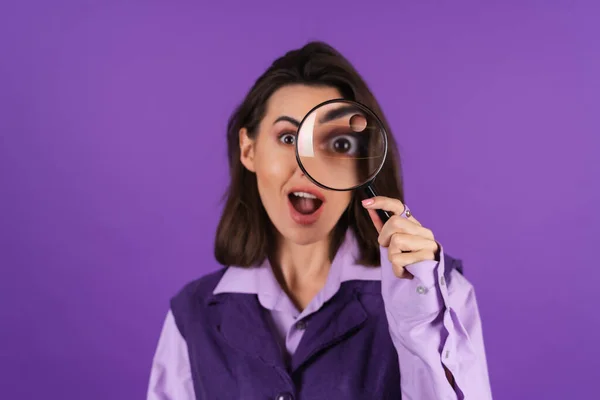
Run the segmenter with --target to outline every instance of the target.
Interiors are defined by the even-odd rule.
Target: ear
[[[255,149],[255,141],[248,136],[248,132],[246,128],[241,128],[239,132],[240,159],[241,163],[251,172],[255,172],[254,161]]]

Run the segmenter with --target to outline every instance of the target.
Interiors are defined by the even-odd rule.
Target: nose
[[[294,162],[294,168],[293,172],[292,177],[299,178],[306,178],[305,174],[296,161],[295,159]]]

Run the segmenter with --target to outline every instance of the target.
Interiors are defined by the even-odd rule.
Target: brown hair
[[[244,126],[248,131],[248,135],[253,139],[257,133],[259,124],[265,114],[267,101],[274,92],[283,86],[297,84],[332,87],[337,89],[345,99],[359,102],[370,108],[382,121],[388,133],[388,156],[375,182],[378,194],[398,199],[404,202],[400,159],[393,135],[379,105],[363,79],[346,58],[328,44],[321,42],[310,42],[301,48],[289,52],[274,61],[270,67],[258,79],[229,119],[227,130],[228,157],[231,181],[225,196],[226,202],[216,233],[214,253],[218,262],[225,266],[233,265],[246,267],[262,263],[266,257],[273,256],[275,239],[274,228],[261,202],[257,186],[256,176],[245,168],[240,161],[239,132]],[[343,240],[347,229],[351,229],[355,235],[360,252],[357,262],[368,266],[380,266],[380,256],[377,232],[368,214],[359,201],[364,198],[361,191],[357,191],[353,196],[347,211],[342,216],[333,230],[330,251],[330,259],[334,257]]]

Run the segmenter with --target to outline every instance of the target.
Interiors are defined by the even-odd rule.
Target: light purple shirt
[[[290,356],[294,353],[304,332],[304,326],[296,321],[315,312],[338,291],[342,282],[352,280],[381,280],[382,292],[391,337],[398,354],[401,371],[401,391],[404,400],[421,400],[460,399],[446,377],[444,366],[453,374],[455,383],[466,399],[487,400],[492,398],[480,317],[473,287],[459,271],[452,270],[448,282],[444,280],[444,264],[443,249],[440,262],[426,261],[405,267],[415,278],[411,280],[396,278],[387,257],[387,248],[381,248],[381,268],[366,267],[353,262],[357,249],[353,236],[349,235],[333,261],[325,285],[304,310],[299,312],[277,282],[268,261],[256,268],[229,267],[216,287],[214,293],[243,293],[256,294],[261,305],[270,311],[272,326],[282,348]],[[166,316],[152,365],[146,400],[195,400],[186,343],[175,324],[173,316],[169,310]],[[443,318],[437,317],[443,309]]]

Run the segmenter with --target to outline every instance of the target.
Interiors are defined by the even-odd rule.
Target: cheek
[[[330,208],[338,213],[343,212],[348,206],[350,202],[352,197],[351,192],[336,192],[331,194],[327,199],[330,205]]]
[[[258,184],[261,191],[279,191],[294,172],[294,167],[290,161],[296,162],[293,158],[293,151],[290,155],[289,152],[283,151],[275,146],[268,146],[264,145],[257,149],[255,160],[255,172]]]
[[[282,163],[277,161],[273,156],[268,159],[264,159],[263,162],[260,162],[256,169],[257,178],[267,184],[267,185],[280,183],[281,185],[289,176],[289,169]]]

